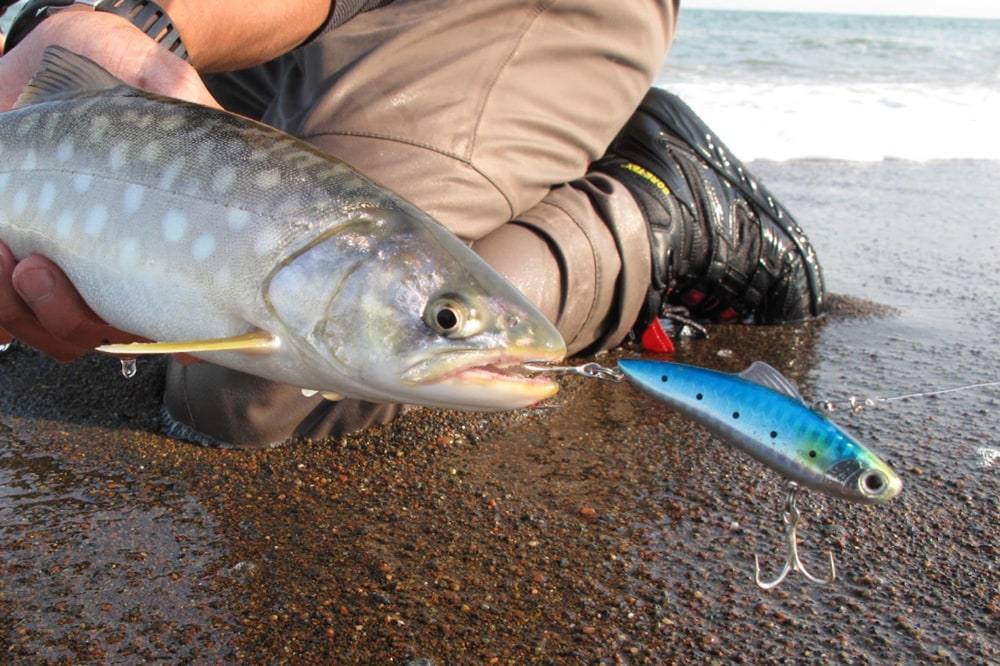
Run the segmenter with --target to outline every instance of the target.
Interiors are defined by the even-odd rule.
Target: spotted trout
[[[0,114],[0,237],[18,258],[40,253],[60,266],[95,313],[110,324],[154,342],[100,347],[102,351],[129,355],[184,352],[213,363],[327,395],[469,410],[513,409],[531,404],[556,393],[557,383],[518,370],[522,362],[560,359],[567,351],[559,333],[518,291],[434,219],[342,162],[283,132],[232,114],[140,91],[123,83],[94,62],[59,47],[48,48],[42,66],[11,111]]]

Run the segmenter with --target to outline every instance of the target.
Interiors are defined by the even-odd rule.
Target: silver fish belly
[[[37,252],[58,263],[93,310],[111,325],[158,342],[172,341],[205,360],[305,388],[352,397],[468,409],[504,409],[527,405],[555,393],[556,383],[507,370],[529,360],[562,358],[566,347],[556,330],[524,297],[450,233],[418,209],[341,162],[282,132],[231,114],[134,90],[86,59],[54,46],[45,52],[44,65],[13,111],[0,114],[0,237],[19,258]],[[248,335],[271,341],[265,348],[213,346],[205,341],[239,340]],[[175,350],[156,346],[136,352]]]

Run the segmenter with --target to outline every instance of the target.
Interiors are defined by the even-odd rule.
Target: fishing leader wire
[[[904,400],[914,398],[931,397],[949,393],[996,386],[1000,386],[1000,381],[990,381],[960,386],[946,389],[912,393],[889,397],[883,397],[865,398],[852,396],[844,400],[831,401],[827,400],[820,400],[813,403],[813,408],[817,410],[831,412],[846,408],[850,409],[853,413],[858,413],[867,408],[875,407],[880,403]]]

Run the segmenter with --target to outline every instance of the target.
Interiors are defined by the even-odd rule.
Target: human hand
[[[85,9],[66,9],[45,20],[8,54],[0,58],[0,111],[9,110],[40,65],[41,53],[47,45],[58,44],[92,59],[129,84],[153,92],[215,107],[219,106],[190,65],[170,53],[123,19],[113,14]],[[0,345],[16,338],[61,362],[68,362],[101,344],[138,341],[142,339],[114,328],[103,321],[90,309],[59,267],[45,257],[34,255],[17,260],[6,246],[0,241]]]
[[[9,343],[14,337],[61,362],[68,362],[99,345],[111,342],[132,342],[141,338],[113,328],[104,322],[90,309],[62,271],[48,259],[38,255],[32,255],[17,262],[7,246],[0,242],[0,343]]]
[[[209,92],[194,68],[159,45],[122,17],[81,7],[71,7],[55,14],[42,22],[14,48],[0,59],[0,111],[9,110],[36,71],[40,68],[41,55],[46,46],[57,44],[93,60],[125,82],[143,90],[218,108],[219,104]]]

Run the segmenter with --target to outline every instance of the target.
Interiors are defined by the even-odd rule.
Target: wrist
[[[158,4],[149,0],[33,0],[25,5],[12,23],[6,38],[4,53],[9,52],[28,34],[42,22],[55,13],[74,10],[107,12],[121,17],[137,28],[151,39],[182,59],[189,60],[186,49],[177,30],[170,17]]]

